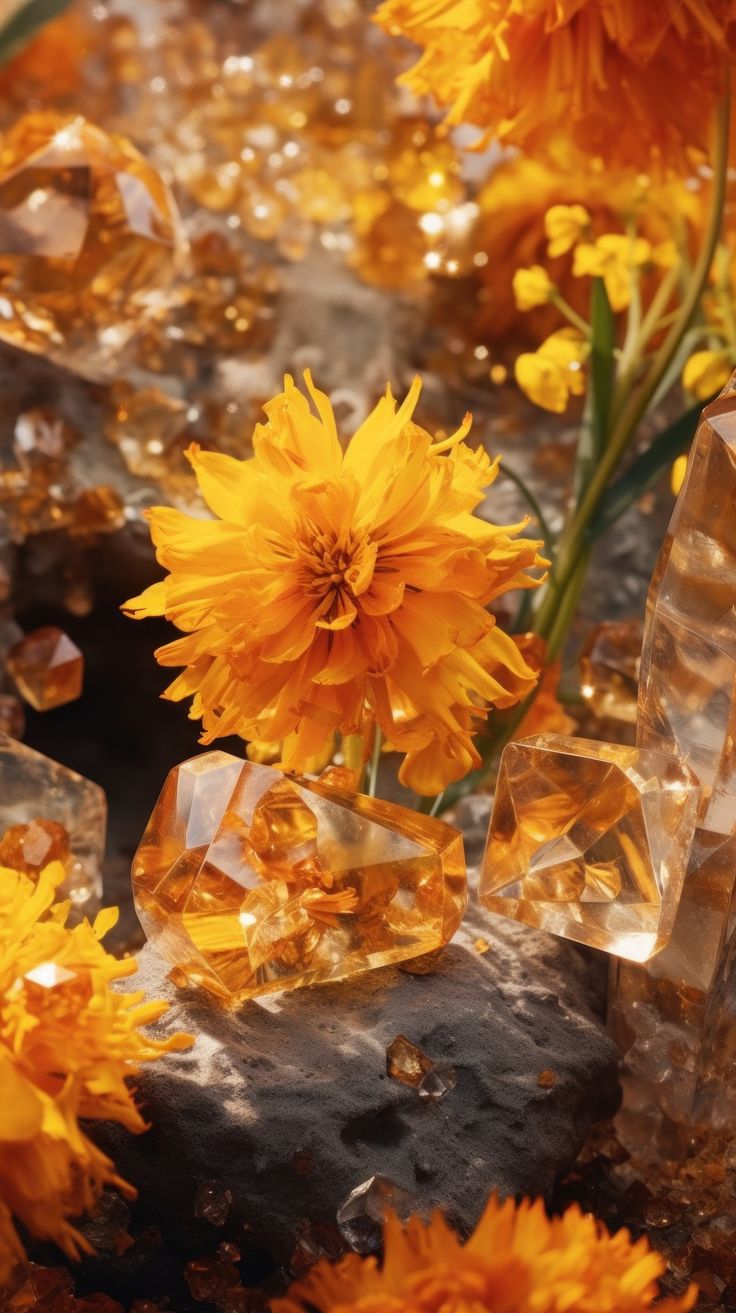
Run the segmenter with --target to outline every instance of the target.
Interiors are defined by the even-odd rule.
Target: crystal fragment
[[[82,1223],[83,1233],[88,1241],[98,1250],[121,1255],[135,1243],[129,1232],[131,1221],[131,1212],[124,1200],[119,1194],[111,1190],[105,1190]]]
[[[57,474],[75,438],[74,432],[62,417],[50,407],[37,407],[21,413],[16,420],[14,438],[14,452],[19,466],[29,473],[34,473],[41,465],[50,483]]]
[[[67,866],[71,860],[69,835],[65,827],[57,822],[38,817],[26,824],[11,825],[0,838],[0,865],[35,876],[52,861],[58,861]]]
[[[233,1197],[231,1191],[219,1181],[209,1181],[200,1185],[196,1192],[194,1202],[194,1216],[208,1221],[214,1226],[220,1227],[224,1225],[233,1202]]]
[[[736,1109],[736,1086],[733,1077],[736,941],[733,916],[736,860],[736,521],[732,512],[736,488],[736,398],[733,381],[720,397],[703,411],[684,481],[654,573],[648,597],[639,700],[638,742],[646,749],[675,749],[687,763],[703,789],[697,827],[670,944],[645,970],[614,963],[610,1002],[610,1024],[623,1056],[624,1105],[617,1127],[625,1147],[646,1158],[686,1156],[697,1134],[731,1127]]]
[[[415,1089],[419,1087],[425,1075],[432,1067],[432,1062],[423,1051],[402,1035],[397,1035],[386,1050],[386,1068],[388,1076]]]
[[[180,260],[177,216],[173,202],[160,176],[125,138],[111,136],[80,117],[37,111],[22,118],[3,139],[0,157],[0,336],[23,349],[50,355],[88,375],[103,374],[129,339],[163,305]]]
[[[418,1087],[418,1094],[421,1099],[438,1102],[457,1085],[457,1076],[455,1070],[447,1064],[433,1064],[423,1077]]]
[[[24,980],[45,990],[55,989],[68,983],[76,978],[76,973],[52,962],[45,962],[25,973]]]
[[[417,1211],[416,1197],[399,1185],[387,1178],[374,1175],[354,1189],[340,1205],[337,1212],[337,1225],[342,1236],[352,1250],[360,1254],[376,1253],[381,1249],[383,1222],[387,1211],[391,1211],[404,1221]]]
[[[539,1072],[537,1079],[537,1085],[541,1088],[553,1088],[557,1082],[557,1075],[554,1070],[547,1068]]]
[[[637,716],[637,702],[643,631],[643,626],[639,620],[600,623],[592,630],[581,653],[581,693],[599,719],[635,724]]]
[[[65,633],[55,626],[45,626],[29,633],[9,651],[6,661],[6,668],[24,699],[38,711],[45,711],[76,700],[81,694],[83,677],[83,656],[79,649]]]
[[[31,875],[38,869],[29,859],[37,859],[46,840],[52,839],[52,847],[45,850],[49,858],[60,857],[67,868],[67,878],[61,887],[60,896],[71,898],[75,907],[83,910],[102,894],[101,872],[104,852],[107,808],[104,792],[100,787],[77,773],[7,736],[0,735],[0,835],[0,851],[16,860],[23,859],[23,868]],[[13,843],[12,855],[5,846],[6,840]],[[31,832],[30,847],[26,848],[26,836]],[[43,807],[43,818],[38,817],[39,807]]]
[[[509,744],[502,755],[497,791],[479,889],[481,900],[489,910],[639,962],[648,959],[667,942],[675,917],[696,816],[698,792],[694,781],[672,755],[549,734]]]
[[[25,718],[22,705],[18,698],[11,694],[0,694],[0,734],[5,734],[13,738],[22,739],[25,729]]]
[[[194,1299],[198,1301],[211,1301],[221,1307],[221,1302],[232,1290],[240,1288],[240,1276],[235,1266],[218,1254],[215,1254],[187,1263],[184,1274],[185,1280]]]
[[[18,1268],[11,1281],[3,1292],[3,1311],[9,1313],[75,1313],[74,1283],[70,1272],[64,1268],[46,1268],[34,1263],[30,1263]]]
[[[322,980],[343,978],[371,967],[402,961],[440,946],[452,936],[465,910],[466,888],[461,836],[444,823],[362,795],[335,794],[319,781],[287,778],[276,770],[214,750],[184,763],[170,772],[133,862],[133,882],[137,911],[149,939],[189,978],[229,1001]]]

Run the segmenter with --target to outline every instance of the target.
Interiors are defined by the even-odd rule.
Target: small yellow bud
[[[520,269],[515,273],[513,280],[513,289],[518,309],[522,311],[527,311],[546,304],[550,301],[555,289],[546,270],[541,265],[535,265],[528,268]]]
[[[717,350],[701,350],[690,356],[684,367],[682,375],[682,384],[685,390],[693,394],[697,400],[705,400],[721,389],[727,383],[735,362],[733,349],[722,348]]]
[[[687,468],[688,456],[684,454],[676,458],[671,470],[671,486],[673,494],[677,496],[682,488]]]
[[[552,258],[564,255],[578,242],[590,224],[590,214],[581,203],[571,205],[556,205],[549,208],[545,217],[545,229],[548,240],[548,254]]]
[[[543,342],[536,352],[523,354],[517,358],[515,365],[515,375],[518,386],[534,403],[542,408],[555,413],[563,413],[571,396],[583,395],[585,388],[585,375],[582,366],[589,349],[582,335],[572,328],[565,328],[554,333]]]

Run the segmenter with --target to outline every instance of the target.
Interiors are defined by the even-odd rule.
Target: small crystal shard
[[[14,451],[18,465],[28,473],[35,473],[41,466],[51,483],[58,472],[75,440],[74,432],[64,419],[51,407],[37,407],[21,413],[16,420],[14,438]]]
[[[639,620],[600,623],[591,631],[581,654],[581,693],[599,719],[625,722],[634,725],[637,717],[637,703],[643,629]]]
[[[0,336],[19,347],[51,356],[91,376],[101,375],[119,359],[120,349],[162,305],[181,261],[175,204],[160,176],[125,138],[110,135],[79,117],[37,111],[24,116],[3,138],[0,160]]]
[[[6,668],[24,699],[38,711],[45,711],[76,700],[81,694],[83,677],[83,655],[67,635],[55,626],[45,626],[29,633],[9,651],[6,661]]]
[[[101,876],[105,842],[107,808],[103,790],[93,782],[8,736],[0,735],[0,862],[35,875],[46,860],[62,860],[68,871],[59,896],[70,897],[76,908],[83,910],[102,894]]]
[[[224,1225],[233,1202],[233,1197],[231,1191],[219,1181],[208,1181],[199,1186],[195,1194],[194,1207],[194,1216],[208,1221],[214,1226],[220,1227]]]
[[[388,1076],[415,1089],[419,1087],[425,1075],[432,1067],[432,1062],[423,1051],[402,1035],[397,1035],[386,1050],[386,1068]]]
[[[378,1253],[382,1245],[382,1232],[385,1215],[389,1210],[405,1221],[418,1209],[415,1196],[389,1179],[377,1175],[371,1177],[353,1190],[338,1208],[337,1222],[341,1235],[352,1250],[360,1254]]]
[[[549,735],[509,744],[503,754],[479,891],[482,902],[490,910],[636,961],[645,961],[667,942],[675,917],[696,816],[698,793],[695,783],[673,755]]]
[[[234,1290],[240,1288],[241,1284],[239,1273],[233,1263],[216,1254],[187,1263],[184,1274],[185,1280],[194,1299],[201,1302],[210,1301],[221,1308],[223,1300]]]
[[[360,795],[335,794],[319,781],[287,778],[276,770],[214,750],[188,761],[171,771],[134,859],[133,882],[137,909],[147,935],[184,975],[228,1001],[322,980],[343,978],[372,967],[405,960],[439,947],[454,934],[467,901],[461,836],[442,822]]]
[[[14,694],[0,694],[0,734],[5,734],[13,738],[22,739],[25,729],[25,718],[22,704]]]
[[[447,1064],[438,1063],[432,1065],[423,1077],[418,1087],[418,1094],[421,1099],[438,1102],[457,1085],[457,1076],[454,1068]]]
[[[45,990],[55,989],[68,983],[76,978],[76,973],[56,963],[50,962],[45,962],[25,973],[24,980]]]

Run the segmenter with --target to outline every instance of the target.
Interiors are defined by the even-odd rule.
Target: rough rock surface
[[[473,1226],[489,1193],[545,1195],[573,1159],[592,1122],[611,1113],[617,1102],[616,1054],[593,1010],[599,997],[600,964],[570,944],[473,911],[432,975],[416,976],[388,967],[352,981],[278,995],[235,1012],[223,1011],[195,990],[178,990],[167,980],[166,967],[149,945],[140,956],[139,984],[153,997],[168,997],[173,1005],[164,1027],[192,1030],[199,1037],[192,1053],[168,1057],[141,1074],[139,1089],[152,1129],[139,1139],[106,1127],[102,1146],[112,1152],[121,1173],[141,1190],[133,1218],[202,1248],[202,1227],[209,1233],[213,1250],[222,1234],[193,1219],[193,1197],[199,1183],[216,1179],[234,1194],[234,1212],[263,1256],[286,1265],[301,1221],[334,1223],[337,1206],[351,1190],[377,1172],[412,1192],[422,1210],[439,1204],[463,1231]],[[436,1061],[454,1066],[458,1085],[434,1106],[385,1074],[385,1048],[401,1032]],[[540,1071],[556,1073],[550,1088],[537,1084]],[[481,935],[491,946],[482,953],[474,943]]]

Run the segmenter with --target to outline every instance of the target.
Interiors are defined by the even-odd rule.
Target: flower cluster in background
[[[35,882],[25,874],[0,867],[0,1101],[4,1110],[0,1130],[0,1286],[24,1255],[15,1219],[37,1238],[54,1240],[73,1258],[91,1247],[71,1222],[93,1206],[105,1186],[114,1185],[130,1195],[136,1192],[117,1176],[113,1162],[96,1147],[82,1123],[101,1120],[116,1122],[136,1133],[146,1129],[127,1081],[140,1063],[192,1044],[186,1034],[156,1041],[141,1030],[166,1012],[168,1004],[144,1001],[141,993],[122,993],[113,984],[136,971],[135,959],[118,961],[99,942],[116,921],[117,909],[102,910],[94,921],[67,928],[68,903],[54,903],[55,891],[66,875],[61,862],[51,862]]]

